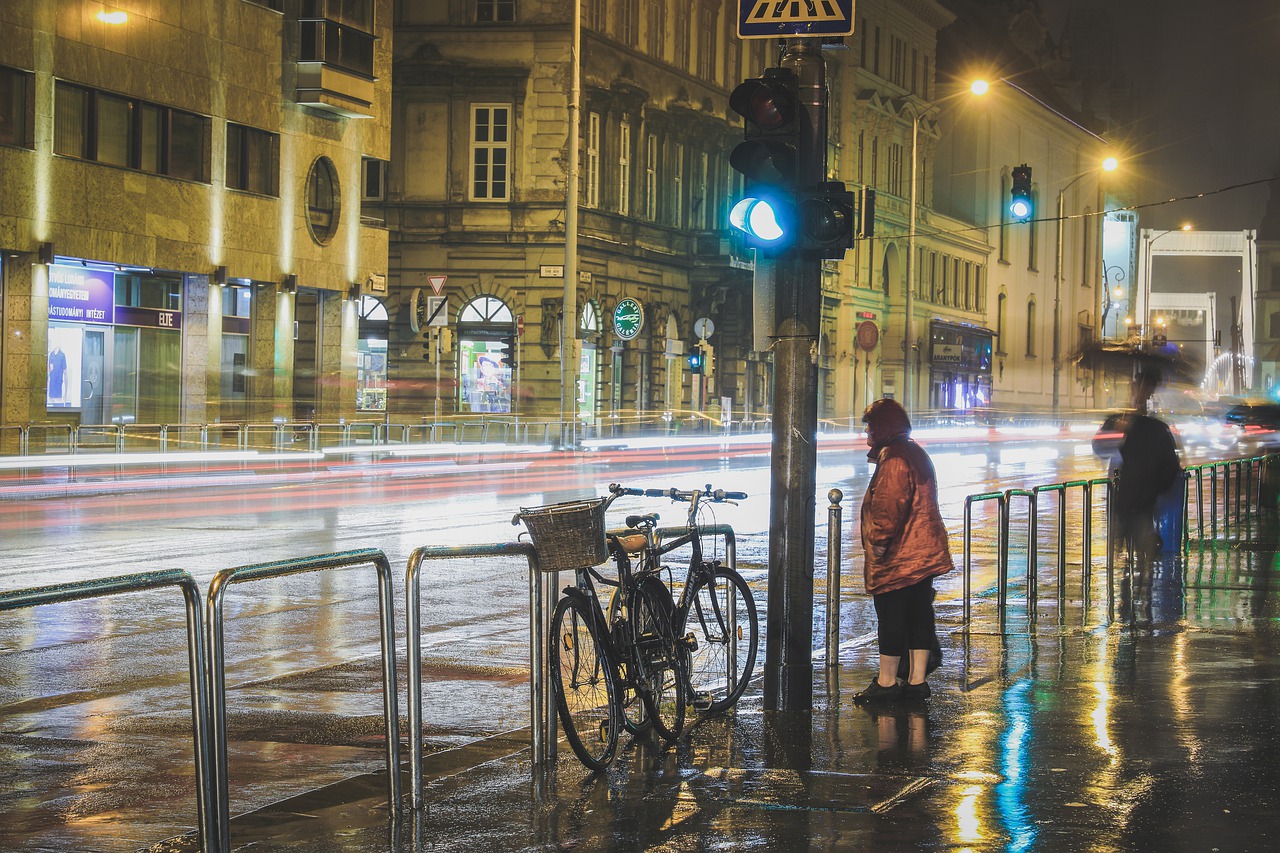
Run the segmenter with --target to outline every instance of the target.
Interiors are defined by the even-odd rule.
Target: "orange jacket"
[[[877,465],[861,507],[861,538],[865,554],[864,578],[867,592],[873,595],[892,591],[947,572],[953,568],[947,532],[939,510],[935,469],[926,451],[904,434],[893,437],[868,455]]]

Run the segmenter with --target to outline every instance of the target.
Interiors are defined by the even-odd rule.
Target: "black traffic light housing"
[[[860,236],[865,237],[870,237],[874,236],[876,197],[876,189],[865,185],[861,192],[861,202],[860,217],[861,221]]]
[[[499,346],[497,354],[501,366],[514,370],[517,365],[517,351],[515,334],[503,336],[499,341]]]
[[[1034,216],[1034,207],[1032,189],[1032,171],[1030,166],[1025,163],[1012,169],[1011,173],[1012,179],[1011,198],[1009,209],[1011,217],[1018,222],[1027,222]]]
[[[812,258],[833,259],[843,258],[847,249],[853,246],[855,235],[855,220],[854,195],[839,182],[829,182],[812,189],[798,191],[795,212],[795,222],[797,239],[795,247],[801,255]]]
[[[730,165],[743,176],[746,193],[734,205],[730,214],[731,224],[742,232],[748,245],[771,255],[784,254],[795,246],[794,190],[799,181],[801,138],[804,124],[796,74],[790,69],[770,68],[760,77],[745,80],[734,89],[729,101],[731,109],[744,118],[744,141],[738,144],[730,155]]]

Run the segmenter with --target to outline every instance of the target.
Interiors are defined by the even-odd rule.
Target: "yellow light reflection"
[[[127,22],[128,18],[127,12],[119,11],[110,11],[102,10],[97,13],[96,17],[100,22],[111,25],[121,25]]]
[[[1105,683],[1100,681],[1094,681],[1093,686],[1099,697],[1099,702],[1090,716],[1095,732],[1095,744],[1111,758],[1111,763],[1115,764],[1118,760],[1118,751],[1108,732],[1110,697],[1109,691]]]
[[[958,831],[958,838],[965,842],[980,841],[982,837],[980,821],[977,812],[977,800],[983,789],[977,785],[966,786],[962,793],[962,799],[955,809]]]

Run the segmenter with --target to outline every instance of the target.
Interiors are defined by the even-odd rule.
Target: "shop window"
[[[359,411],[385,412],[387,403],[387,356],[389,328],[388,314],[385,305],[376,297],[362,296],[359,303],[358,352],[356,394],[356,406]]]
[[[131,273],[129,274],[117,274],[115,278],[115,304],[121,306],[145,308],[161,311],[182,311],[181,290],[181,280],[144,273]]]
[[[336,232],[340,216],[340,189],[336,170],[331,160],[327,157],[321,156],[314,161],[308,175],[306,187],[307,222],[312,237],[319,245],[327,245]]]
[[[252,291],[251,287],[233,286],[222,288],[222,313],[224,318],[228,317],[247,318],[251,316],[252,296]]]
[[[33,74],[5,67],[0,67],[0,144],[28,147],[33,147],[33,122],[30,110],[33,99]]]
[[[519,339],[515,335],[514,317],[509,307],[497,297],[481,296],[464,305],[458,315],[459,410],[463,412],[492,413],[511,413],[513,366],[508,357],[518,358]]]
[[[242,125],[227,122],[226,181],[228,188],[273,196],[279,196],[278,172],[279,148],[279,138],[277,134]]]

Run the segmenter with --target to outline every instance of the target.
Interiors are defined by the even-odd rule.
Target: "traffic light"
[[[700,346],[696,346],[686,357],[689,368],[691,374],[699,374],[703,373],[705,358],[702,348]]]
[[[730,223],[745,234],[749,245],[773,254],[785,252],[794,245],[795,212],[793,192],[797,184],[802,125],[797,76],[790,69],[770,68],[761,77],[746,80],[737,86],[730,97],[729,106],[744,118],[744,141],[737,145],[730,156],[730,165],[743,175],[746,192],[730,211]]]
[[[517,366],[517,351],[515,334],[503,336],[499,341],[499,345],[497,353],[499,360],[499,364],[503,367],[514,370]]]
[[[796,248],[806,257],[839,259],[844,257],[846,250],[853,246],[855,217],[853,193],[846,190],[841,182],[828,182],[815,189],[802,191],[797,194],[796,213],[797,235],[798,239]]]
[[[1011,199],[1009,210],[1013,219],[1018,222],[1027,222],[1033,217],[1034,207],[1032,195],[1032,173],[1031,168],[1027,163],[1013,168],[1011,173],[1012,177]]]

